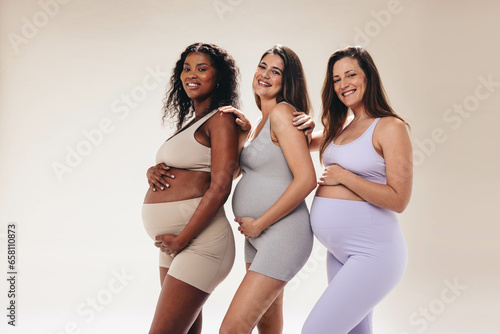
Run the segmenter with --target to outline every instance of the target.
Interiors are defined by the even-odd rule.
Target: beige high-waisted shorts
[[[234,263],[235,252],[234,235],[222,207],[208,225],[180,252],[174,258],[160,251],[160,266],[169,268],[167,274],[210,294],[228,275]],[[157,235],[166,234],[179,234],[187,224],[201,201],[201,197],[174,202],[156,203],[143,203],[142,214],[144,226],[150,237],[154,240]]]

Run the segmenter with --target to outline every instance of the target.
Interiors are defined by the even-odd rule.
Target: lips
[[[194,89],[198,88],[201,84],[196,82],[187,82],[186,85],[189,89]]]
[[[258,80],[259,85],[266,87],[271,87],[271,84],[261,80]]]
[[[343,93],[342,92],[342,96],[346,97],[353,94],[356,90],[357,89],[351,89],[353,90],[349,90]]]

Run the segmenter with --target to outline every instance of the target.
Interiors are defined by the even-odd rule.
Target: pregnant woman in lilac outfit
[[[377,68],[368,52],[360,47],[349,47],[337,51],[330,57],[322,94],[323,109],[322,120],[324,131],[314,132],[310,150],[319,150],[325,168],[311,208],[311,226],[316,237],[327,249],[327,268],[329,285],[312,310],[303,327],[302,334],[372,334],[371,320],[373,309],[400,281],[405,271],[407,260],[406,244],[396,214],[404,210],[409,202],[412,184],[412,148],[405,121],[395,113],[387,101]],[[346,125],[350,108],[354,117],[352,121]]]

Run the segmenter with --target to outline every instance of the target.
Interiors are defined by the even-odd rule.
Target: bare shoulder
[[[405,143],[409,139],[409,135],[407,127],[405,123],[397,117],[388,116],[381,118],[375,129],[374,135],[375,139],[381,143],[396,143],[401,142],[402,139]]]
[[[388,116],[386,117],[382,117],[379,122],[377,127],[378,132],[385,133],[392,133],[407,132],[407,127],[405,123],[400,119],[396,117]]]
[[[210,127],[213,126],[218,128],[223,127],[231,128],[236,128],[237,124],[235,122],[235,116],[231,113],[225,113],[221,111],[218,111],[206,122]]]
[[[279,103],[271,110],[270,114],[271,122],[280,121],[284,121],[293,119],[293,113],[295,110],[292,106],[286,103]],[[290,120],[290,125],[292,125],[291,121]]]

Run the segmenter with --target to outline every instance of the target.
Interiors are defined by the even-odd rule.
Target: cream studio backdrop
[[[374,1],[250,1],[246,0],[160,1],[1,0],[0,5],[0,159],[0,265],[4,279],[0,280],[1,333],[146,333],[149,327],[160,288],[156,250],[143,228],[140,213],[147,185],[145,171],[153,164],[156,151],[173,129],[160,126],[162,100],[173,64],[186,46],[197,41],[211,42],[228,49],[241,69],[242,109],[252,121],[258,117],[250,83],[260,54],[278,42],[297,51],[304,65],[317,124],[320,116],[320,92],[329,55],[340,47],[359,43],[372,53],[395,110],[411,123],[415,154],[414,190],[409,208],[399,216],[409,247],[409,265],[401,284],[375,309],[374,328],[376,334],[454,333],[497,333],[499,256],[499,224],[494,211],[498,206],[498,164],[500,81],[497,6],[495,1],[378,0]],[[285,334],[299,333],[306,316],[326,286],[325,251],[317,242],[310,260],[285,291]],[[235,233],[237,250],[235,266],[227,279],[215,291],[204,308],[204,333],[214,334],[244,273],[242,236]],[[15,224],[16,261],[13,275],[8,266],[8,245],[13,238],[7,225]],[[15,327],[9,324],[11,301],[15,301]],[[317,154],[312,154],[319,174],[322,170]],[[229,218],[233,218],[229,200],[225,207]]]

